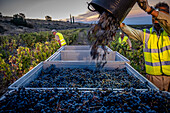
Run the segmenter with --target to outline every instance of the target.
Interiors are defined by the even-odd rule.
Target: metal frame
[[[62,50],[64,50],[65,46],[63,46],[60,48],[52,55],[47,59],[44,61],[51,61],[52,60],[59,55]]]
[[[24,75],[12,84],[7,88],[9,89],[17,89],[19,86],[20,87],[22,83],[26,82],[27,79],[32,76],[36,74],[40,74],[41,71],[43,66],[43,62],[40,63],[35,67]],[[17,88],[14,88],[16,87],[17,87]]]
[[[91,48],[91,46],[89,45],[66,45],[65,47],[64,45],[64,50],[90,50]]]
[[[41,72],[42,69],[45,69],[52,65],[54,65],[58,68],[86,68],[95,69],[95,62],[79,61],[49,61],[47,62],[42,62],[18,80],[8,87],[8,89],[17,89],[22,86],[26,86],[28,84],[33,80],[36,79]],[[140,80],[140,81],[144,83],[147,82],[148,84],[148,88],[151,89],[156,90],[160,90],[157,87],[148,80],[145,78],[132,67],[127,63],[125,62],[120,62],[118,63],[113,61],[109,61],[104,68],[110,70],[117,68],[122,69],[122,68],[126,68],[128,73],[133,76]],[[114,90],[114,91],[119,90],[123,90],[125,89],[109,88],[71,88],[71,89],[88,90],[92,90],[101,89],[101,90],[105,89]],[[64,88],[55,87],[53,88],[31,88],[27,87],[26,89],[66,89],[70,87]],[[136,89],[138,90],[145,91],[149,89],[147,89]]]
[[[115,61],[123,61],[128,63],[129,64],[130,64],[130,60],[129,60],[118,52],[116,50],[116,56],[115,54],[116,58],[115,56]]]
[[[4,99],[6,97],[4,96],[11,93],[15,90],[11,90],[9,91],[8,91],[0,97],[0,101]]]
[[[58,57],[54,57],[57,58],[53,60],[55,61],[59,61],[57,60],[62,61],[70,61],[68,60],[77,61],[92,61],[93,60],[90,54],[90,50],[64,50],[59,52],[61,53]],[[115,61],[116,52],[114,51],[110,51],[109,54],[106,55],[107,62],[108,61]]]
[[[59,56],[61,51],[64,50],[89,50],[87,49],[88,47],[90,51],[90,45],[83,45],[85,46],[79,45],[75,45],[69,46],[71,45],[67,45],[63,46],[60,48],[52,55],[47,59],[44,61],[54,61],[52,60],[57,59],[55,58]]]
[[[88,52],[88,50],[90,55],[90,45],[80,46],[81,45],[71,46],[65,45],[67,46],[62,46],[61,48],[56,51],[58,52],[56,52],[46,60],[44,61],[65,61],[61,59],[63,58],[62,57],[64,53],[68,54],[69,51],[69,54],[74,54],[74,52],[79,52],[80,54],[84,54],[84,52]],[[107,47],[109,53],[115,54],[115,56],[111,55],[107,57],[108,60],[106,61],[112,61],[114,60],[112,59],[116,59],[114,61],[120,62],[126,62],[130,64],[130,60],[129,60],[125,57],[116,51],[112,51],[109,47],[106,46],[106,49]],[[93,59],[88,58],[88,59],[86,58],[82,60],[86,60],[87,62],[87,60],[91,61]],[[66,58],[66,61],[69,61],[70,59],[67,60]],[[78,60],[73,60],[75,61],[79,60],[77,59]],[[113,56],[113,58],[110,57]],[[75,57],[74,59],[76,59]]]
[[[150,88],[152,89],[159,90],[156,86],[142,75],[131,66],[127,63],[125,64],[126,66],[127,72],[132,75],[133,75],[137,78],[141,80],[143,83],[147,83]]]

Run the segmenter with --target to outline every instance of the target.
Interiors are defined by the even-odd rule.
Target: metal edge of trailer
[[[52,55],[54,56],[49,59],[45,61],[80,61],[82,60],[74,59],[76,60],[67,59],[68,55],[69,54],[73,54],[75,52],[79,52],[83,54],[89,51],[90,50],[62,50],[58,52],[56,53],[58,54]],[[126,58],[120,54],[116,51],[111,51],[109,53],[112,55],[108,56],[107,54],[107,59],[111,59],[112,57],[112,60],[108,60],[106,61],[111,61],[114,60],[112,61],[122,62],[120,61],[126,62],[130,64],[130,61]],[[93,61],[92,60],[92,58],[91,60],[89,55],[88,58],[88,59],[82,61]],[[66,60],[62,60],[63,56],[65,59],[66,56]],[[63,55],[65,53],[67,54],[64,56]],[[78,58],[80,57],[78,56],[77,56]],[[90,52],[89,53],[90,55]]]
[[[66,87],[61,87],[47,88],[37,88],[25,87],[26,90],[56,90],[54,89],[61,90],[72,90],[87,91],[97,91],[95,90],[102,91],[125,91],[125,89],[121,88],[74,88],[70,87],[64,88]],[[136,88],[132,89],[132,90],[139,91],[148,91],[148,89],[134,89]],[[130,88],[129,92],[131,90]]]
[[[89,45],[66,45],[65,48],[65,50],[90,50],[91,48],[91,46]]]
[[[81,61],[81,60],[85,61],[89,61],[93,60],[90,54],[90,50],[62,50],[64,51],[59,51],[61,52],[60,56],[57,57],[57,55],[53,61],[56,61],[60,59],[62,61],[70,61],[68,60],[77,61]],[[107,55],[106,56],[106,60],[109,61],[115,61],[116,53],[116,51],[109,51]],[[102,60],[101,56],[99,59]]]
[[[112,49],[107,46],[105,47],[110,51],[114,51]]]
[[[130,64],[130,60],[125,57],[118,52],[116,50],[116,57],[118,57],[123,61],[128,62],[128,64]]]
[[[108,52],[115,52],[115,56],[116,58],[116,54],[122,61],[125,61],[129,63],[130,63],[130,60],[125,57],[118,52],[117,51],[113,51],[112,49],[107,46],[106,47],[108,50]],[[64,46],[65,48],[63,49],[64,51],[67,46],[68,47],[82,47],[80,46],[85,47],[86,47],[86,46],[90,48],[89,51],[91,48],[91,46],[89,45],[68,45]],[[76,50],[73,49],[72,51],[82,51],[80,49],[76,49]],[[70,49],[69,50],[65,50],[68,51],[72,49]],[[87,51],[86,48],[85,50]],[[61,51],[60,50],[60,52],[61,52]]]
[[[144,83],[146,83],[149,87],[150,88],[154,90],[159,90],[156,86],[147,79],[137,71],[131,66],[127,63],[125,63],[126,67],[128,73],[133,75],[143,82]]]
[[[112,49],[107,46],[106,47],[108,50],[108,52],[115,52],[115,62],[117,57],[118,58],[122,60],[120,61],[128,62],[126,63],[130,64],[130,60],[125,57],[118,52],[117,51],[113,51]],[[89,44],[88,46],[90,46]],[[67,47],[68,47],[68,46],[67,45]]]
[[[56,61],[54,60],[58,58],[56,57],[59,57],[61,55],[61,51],[65,50],[65,47],[79,47],[82,45],[76,46],[78,45],[69,46],[71,45],[67,45],[63,46],[56,51],[58,52],[56,52],[46,60],[44,61]],[[116,60],[116,59],[120,59],[120,61],[122,61],[126,62],[130,64],[130,60],[129,60],[125,57],[116,51],[114,51],[107,46],[105,47],[107,48],[109,52],[115,52],[115,62]],[[78,48],[77,50],[73,50],[76,51],[80,51]],[[89,45],[87,45],[87,47],[92,47]],[[68,51],[67,49],[66,51]]]
[[[17,80],[7,88],[10,89],[15,89],[19,87],[21,83],[25,82],[27,79],[28,78],[34,74],[39,70],[40,71],[39,69],[42,67],[43,67],[43,62],[40,62],[39,64],[29,71],[27,73]]]
[[[96,67],[96,61],[47,61],[49,62],[44,62],[43,69],[45,69],[52,65],[54,65],[58,68],[84,68],[95,69]],[[117,68],[121,68],[119,69],[125,68],[125,63],[127,62],[120,62],[112,61],[108,61],[105,66],[104,68],[106,68],[110,70]]]
[[[15,90],[12,90],[8,91],[5,93],[0,97],[0,101],[1,101],[6,97],[4,96],[11,93]]]
[[[59,55],[62,50],[64,50],[65,46],[63,46],[60,48],[52,55],[47,59],[44,61],[50,61]]]

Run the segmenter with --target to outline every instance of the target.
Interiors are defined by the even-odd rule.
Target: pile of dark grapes
[[[75,69],[67,68],[55,68],[53,65],[47,69],[42,71],[42,72],[38,77],[38,78],[28,84],[26,87],[63,87],[68,88],[66,87],[75,88],[130,88],[132,87],[138,89],[148,89],[147,84],[145,83],[143,83],[138,79],[128,74],[125,68],[123,69],[107,70],[99,71],[101,72],[88,69],[74,68]]]
[[[170,95],[167,94],[159,91],[137,91],[133,89],[128,91],[116,92],[110,91],[100,92],[102,91],[87,92],[83,92],[76,90],[56,90],[58,89],[50,90],[26,90],[23,88],[18,89],[20,90],[16,90],[11,93],[7,94],[6,95],[4,99],[0,101],[0,112],[5,113],[3,112],[20,113],[35,113],[39,112],[44,113],[57,113],[55,112],[62,113],[73,113],[77,112],[90,113],[99,113],[128,112],[141,113],[139,112],[158,113],[156,112],[162,113],[166,113],[170,112]]]

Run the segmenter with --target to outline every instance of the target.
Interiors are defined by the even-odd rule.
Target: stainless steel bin
[[[84,68],[95,69],[95,62],[83,61],[51,61],[45,62],[47,61],[43,62],[42,62],[19,79],[7,88],[12,89],[17,89],[22,86],[24,87],[28,85],[31,81],[35,80],[40,74],[42,70],[47,68],[52,65],[54,65],[58,68]],[[111,70],[113,69],[120,68],[118,69],[126,68],[128,74],[129,74],[135,77],[140,80],[140,81],[144,83],[147,82],[148,84],[148,89],[136,89],[139,90],[146,90],[151,89],[158,90],[158,88],[149,81],[139,73],[132,67],[127,63],[125,62],[120,62],[118,63],[114,61],[109,61],[104,68],[105,69]],[[52,89],[56,88],[61,89],[66,89],[64,88],[55,87],[43,88],[28,88],[28,87],[25,89]],[[101,89],[102,91],[102,88],[78,88],[76,89],[85,90],[92,90]],[[107,89],[116,90],[125,90],[123,89],[114,88],[109,88]],[[73,87],[72,89],[74,89]]]

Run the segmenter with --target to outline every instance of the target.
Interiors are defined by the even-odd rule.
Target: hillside
[[[12,17],[0,17],[0,36],[5,35],[13,35],[23,33],[39,32],[42,31],[51,31],[53,29],[61,30],[64,29],[81,28],[85,28],[90,26],[90,24],[79,23],[75,22],[74,24],[69,23],[71,22],[55,21],[50,21],[35,19],[26,19],[26,22],[32,25],[34,27],[32,28],[22,26],[18,26],[14,24],[12,22],[11,23]]]

